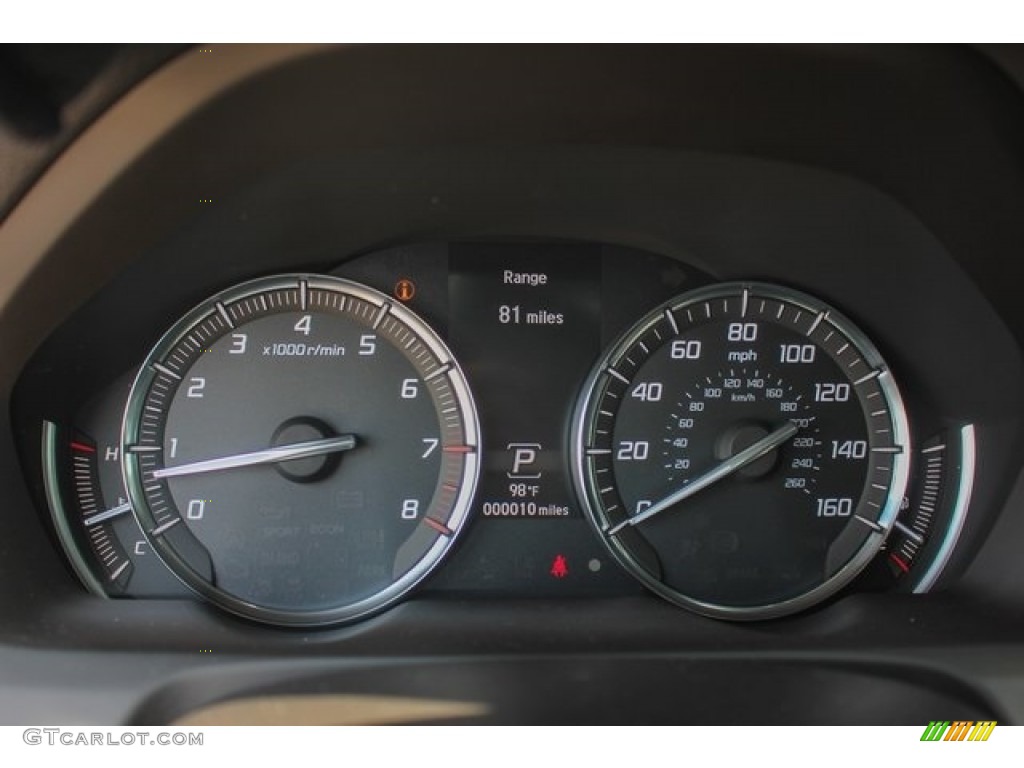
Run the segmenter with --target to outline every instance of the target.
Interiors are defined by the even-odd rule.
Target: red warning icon
[[[565,578],[569,572],[566,559],[563,555],[559,554],[555,557],[550,570],[550,574],[557,579]]]

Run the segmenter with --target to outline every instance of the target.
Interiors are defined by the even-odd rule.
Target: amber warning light
[[[410,279],[402,278],[396,284],[394,288],[394,296],[401,301],[408,302],[414,297],[416,290],[415,284]]]

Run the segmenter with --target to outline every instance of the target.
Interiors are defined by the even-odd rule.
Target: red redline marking
[[[421,519],[425,524],[442,534],[448,536],[452,535],[453,531],[442,523],[428,516],[426,516]]]
[[[446,453],[459,453],[466,454],[475,452],[475,446],[465,445],[452,445],[450,446],[443,446],[442,451]]]
[[[895,553],[890,553],[889,558],[905,573],[909,572],[910,569],[908,564],[904,561]]]
[[[442,486],[443,489],[450,492],[454,492],[458,490],[458,486],[451,484],[447,483],[443,483]]]
[[[95,453],[96,451],[95,447],[89,445],[74,441],[70,442],[70,447],[74,450],[89,453]]]

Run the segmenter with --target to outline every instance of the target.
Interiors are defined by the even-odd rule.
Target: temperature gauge
[[[44,422],[43,437],[46,489],[56,531],[77,575],[90,592],[107,597],[183,597],[190,594],[168,570],[151,550],[133,515],[121,478],[119,436],[122,412],[132,382],[129,374],[76,414],[74,426],[64,427],[50,421]]]

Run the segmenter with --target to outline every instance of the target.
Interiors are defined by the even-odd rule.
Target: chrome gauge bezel
[[[850,583],[877,554],[884,543],[899,513],[909,479],[912,449],[908,417],[902,398],[889,369],[877,348],[855,324],[829,304],[800,291],[774,284],[745,281],[713,284],[682,294],[657,306],[618,337],[600,357],[588,375],[573,413],[570,440],[570,459],[575,490],[590,525],[615,560],[650,590],[676,605],[710,617],[733,620],[755,620],[776,618],[799,612],[825,600]],[[889,489],[875,522],[880,530],[871,530],[851,559],[817,587],[785,600],[753,606],[718,604],[686,595],[655,578],[617,537],[606,533],[613,525],[605,511],[587,452],[598,406],[609,377],[608,373],[639,340],[668,315],[674,324],[674,314],[691,306],[718,299],[740,298],[748,295],[780,301],[822,318],[837,329],[870,367],[878,371],[877,382],[886,400],[891,422],[892,445],[900,450],[894,455]],[[856,509],[863,504],[863,490]]]
[[[132,385],[121,428],[121,449],[123,478],[135,516],[150,545],[168,568],[182,583],[202,598],[229,612],[247,619],[278,626],[311,627],[351,623],[381,612],[403,598],[436,569],[455,544],[467,523],[480,471],[480,425],[476,406],[466,378],[455,357],[438,335],[424,320],[399,302],[372,288],[343,278],[322,275],[295,273],[257,278],[229,288],[203,301],[187,313],[164,334],[146,357]],[[143,479],[137,455],[130,449],[138,440],[141,423],[141,413],[148,393],[158,373],[152,364],[161,362],[202,320],[236,302],[252,296],[278,290],[298,288],[301,292],[317,289],[343,293],[373,305],[410,329],[439,361],[448,367],[445,372],[462,413],[466,442],[475,449],[464,454],[463,476],[446,523],[452,535],[441,535],[412,568],[375,594],[355,602],[324,610],[287,610],[259,605],[219,589],[194,570],[160,535],[154,535],[155,517],[142,487]]]

